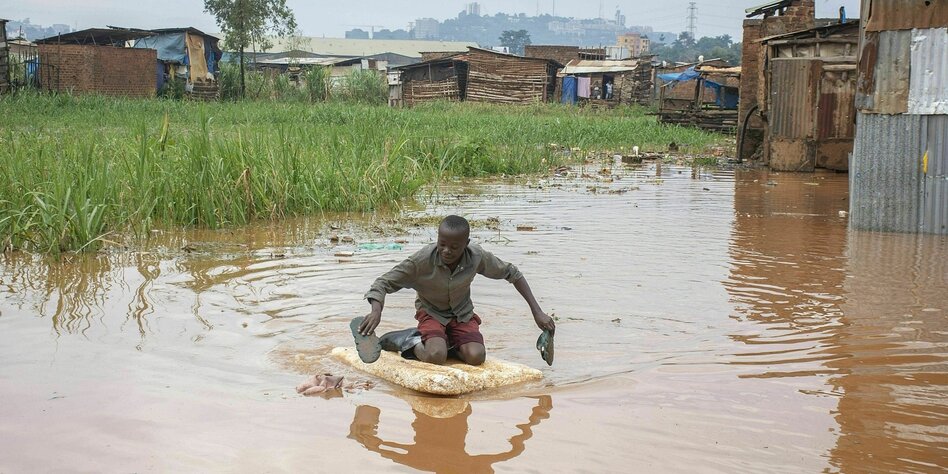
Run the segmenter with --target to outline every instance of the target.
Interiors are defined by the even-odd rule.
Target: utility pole
[[[697,41],[695,36],[696,32],[696,21],[697,17],[696,14],[697,10],[696,3],[692,1],[693,2],[689,2],[688,12],[689,12],[687,19],[688,19],[688,24],[687,28],[690,35],[693,41]]]

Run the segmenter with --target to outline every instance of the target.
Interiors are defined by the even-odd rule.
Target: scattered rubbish
[[[671,142],[668,146],[668,151],[671,152],[675,152],[679,151],[679,147],[675,142]]]
[[[706,187],[703,187],[702,190],[705,191],[710,191],[710,189]]]
[[[633,156],[638,157],[639,155],[639,147],[637,146],[632,146]]]
[[[570,227],[562,226],[564,227],[560,227],[560,230],[564,230],[568,231],[573,229]]]
[[[334,253],[334,256],[339,257],[350,257],[354,256],[354,252],[350,251],[339,251]]]
[[[400,244],[406,244],[410,242],[406,239],[397,239],[393,242]]]
[[[358,250],[402,250],[403,246],[398,243],[371,243],[362,243],[358,245]]]
[[[329,241],[334,244],[339,242],[340,239],[338,235],[334,234],[329,237]]]
[[[819,183],[811,182],[806,182],[802,184],[807,185],[814,186],[818,186],[820,185]]]
[[[340,226],[336,225],[330,225],[330,229],[333,230],[340,230],[341,228]]]
[[[517,231],[534,231],[536,227],[532,226],[522,225],[518,225],[516,228]]]
[[[525,252],[528,255],[537,255],[540,253],[537,251],[533,250]]]
[[[350,236],[344,236],[339,240],[344,243],[352,243],[354,242],[354,238]]]
[[[770,186],[776,186],[777,184],[777,182],[770,180],[768,180],[765,184],[765,185]]]
[[[617,324],[621,323],[621,318],[616,318],[612,320],[610,321]]]
[[[848,216],[848,211],[841,210],[838,212],[838,216],[844,218]]]
[[[270,257],[273,258],[285,258],[287,254],[283,253],[272,253],[271,251]]]
[[[191,253],[197,251],[197,247],[191,244],[188,244],[184,246],[180,249],[187,253]]]

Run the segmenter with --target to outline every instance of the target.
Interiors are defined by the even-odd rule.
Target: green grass
[[[103,243],[143,234],[158,226],[196,226],[212,228],[242,225],[254,219],[273,219],[331,211],[363,211],[391,207],[430,184],[455,177],[530,174],[582,157],[582,152],[564,156],[560,149],[611,150],[638,145],[642,150],[664,148],[670,141],[696,151],[716,142],[717,136],[692,129],[664,126],[637,109],[592,112],[556,105],[514,107],[437,103],[409,110],[345,103],[227,102],[207,103],[167,100],[127,100],[88,96],[18,94],[0,99],[0,231],[0,250],[21,249],[47,253],[99,249]]]

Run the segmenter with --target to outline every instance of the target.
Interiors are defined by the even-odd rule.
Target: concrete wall
[[[69,91],[77,93],[95,93],[114,96],[139,97],[153,97],[156,93],[157,52],[152,49],[122,48],[107,46],[100,46],[40,44],[39,51],[41,66],[41,86],[44,90],[61,91]]]

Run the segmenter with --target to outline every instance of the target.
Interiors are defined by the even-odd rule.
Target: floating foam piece
[[[361,361],[355,349],[350,347],[337,347],[332,350],[332,355],[338,359],[355,368],[400,386],[420,392],[442,395],[457,395],[519,383],[542,379],[542,371],[519,364],[488,357],[481,366],[473,366],[456,361],[451,361],[441,366],[403,358],[395,352],[383,351],[381,357],[373,363],[367,364]]]

